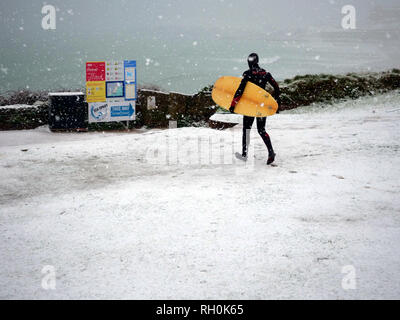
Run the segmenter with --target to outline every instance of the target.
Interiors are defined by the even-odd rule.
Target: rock
[[[218,121],[211,120],[210,119],[208,123],[210,128],[219,130],[223,130],[234,127],[239,124],[235,123],[222,122]]]
[[[45,101],[41,101],[40,100],[36,101],[33,105],[34,106],[42,106],[46,104],[46,102]]]

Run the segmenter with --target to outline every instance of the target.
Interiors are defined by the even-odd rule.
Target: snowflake
[[[0,68],[1,72],[3,72],[6,76],[8,73],[8,68],[5,67],[1,64]]]

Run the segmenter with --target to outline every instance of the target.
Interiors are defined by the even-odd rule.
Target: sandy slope
[[[267,123],[278,155],[276,168],[264,166],[266,151],[256,131],[252,132],[252,145],[255,154],[247,166],[232,159],[233,152],[240,149],[240,127],[221,132],[203,128],[189,128],[116,134],[52,134],[45,129],[0,133],[0,298],[66,298],[201,299],[212,298],[235,299],[304,298],[400,298],[400,199],[398,195],[400,190],[400,100],[397,93],[327,107],[313,106],[271,117]],[[44,265],[54,265],[57,278],[56,291],[46,291],[41,286]],[[352,265],[356,269],[357,290],[342,289],[342,267]],[[178,147],[179,159],[175,161]]]

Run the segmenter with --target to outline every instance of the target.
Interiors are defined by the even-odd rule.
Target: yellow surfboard
[[[265,117],[273,115],[278,111],[278,104],[272,96],[265,90],[252,83],[248,82],[244,92],[239,102],[235,108],[235,113],[253,117]],[[212,93],[212,97],[215,103],[225,109],[229,110],[234,96],[243,78],[235,77],[225,76],[218,79],[215,84]]]

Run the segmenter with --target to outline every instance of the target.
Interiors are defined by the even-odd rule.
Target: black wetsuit
[[[267,84],[268,83],[272,85],[274,89],[273,96],[277,101],[280,108],[280,91],[279,87],[277,83],[270,73],[256,65],[248,70],[244,72],[242,81],[235,95],[232,103],[233,107],[237,104],[244,92],[247,82],[251,82],[257,85],[263,89],[265,89]],[[248,143],[249,139],[249,133],[252,126],[254,122],[254,117],[244,116],[243,125],[242,152],[243,156],[247,156]],[[259,133],[268,149],[269,155],[274,154],[270,137],[269,136],[265,129],[266,122],[266,118],[257,118],[257,128]]]

